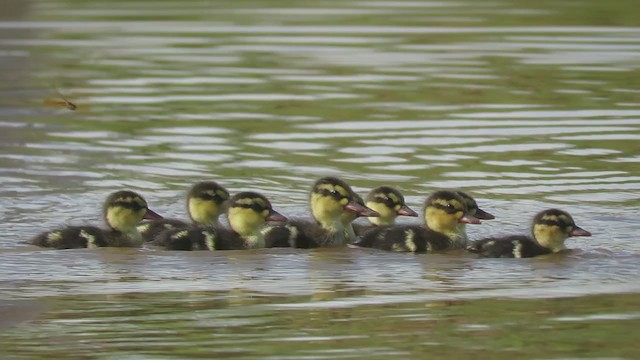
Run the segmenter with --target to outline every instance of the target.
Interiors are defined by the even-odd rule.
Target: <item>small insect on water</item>
[[[68,109],[73,111],[77,109],[77,106],[66,98],[64,95],[62,95],[58,89],[54,87],[55,91],[62,100],[57,100],[45,99],[44,101],[45,105],[52,106],[65,107]]]

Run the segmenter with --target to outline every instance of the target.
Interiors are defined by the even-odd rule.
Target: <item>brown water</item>
[[[97,2],[0,0],[0,298],[0,358],[149,358],[221,357],[281,359],[370,358],[584,358],[631,359],[640,357],[637,330],[640,323],[640,219],[640,8],[632,1],[456,1],[244,1],[240,2],[170,1]],[[129,188],[142,192],[155,210],[166,216],[184,217],[184,190],[196,180],[215,179],[232,191],[260,190],[287,216],[307,216],[307,190],[316,177],[336,174],[348,180],[361,195],[382,183],[399,187],[415,209],[433,188],[456,187],[472,193],[497,219],[468,229],[470,238],[526,230],[533,213],[550,206],[566,209],[593,237],[567,241],[572,252],[533,259],[477,259],[469,254],[408,255],[357,249],[277,249],[207,253],[168,252],[150,248],[51,251],[34,248],[21,243],[40,231],[62,224],[99,223],[101,201],[111,190]],[[80,107],[75,112],[42,106],[42,98],[55,98],[54,85]]]

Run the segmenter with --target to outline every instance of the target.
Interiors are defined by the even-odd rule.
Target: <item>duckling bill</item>
[[[486,238],[474,242],[467,247],[468,251],[479,254],[484,257],[503,258],[521,258],[532,257],[559,252],[566,249],[564,243],[567,238],[581,236],[591,236],[591,233],[576,225],[574,220],[567,212],[557,209],[548,209],[537,213],[533,220],[532,231],[532,236],[518,235],[514,235],[497,238]]]
[[[267,222],[285,222],[287,218],[275,211],[267,198],[257,192],[241,192],[230,198],[227,213],[230,229],[219,226],[203,226],[197,225],[185,228],[170,229],[159,234],[153,244],[171,250],[182,250],[186,251],[197,250],[235,250],[267,247],[262,227]]]
[[[149,209],[146,201],[142,196],[132,191],[118,191],[108,195],[103,208],[103,216],[109,228],[103,229],[93,226],[72,226],[41,233],[32,239],[31,243],[38,246],[59,249],[87,248],[102,247],[138,247],[142,245],[142,237],[135,227],[142,219],[162,219],[160,215]]]
[[[407,252],[427,252],[463,248],[466,244],[466,235],[463,228],[459,227],[459,224],[479,224],[480,220],[468,213],[465,202],[460,195],[453,191],[442,190],[433,193],[426,199],[423,211],[426,226],[420,225],[385,226],[375,228],[367,232],[356,242],[357,246],[374,248],[388,251]]]

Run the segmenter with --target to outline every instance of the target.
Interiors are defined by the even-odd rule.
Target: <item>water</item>
[[[294,359],[415,357],[548,358],[638,358],[640,246],[638,242],[640,191],[640,10],[632,1],[537,2],[335,1],[152,2],[2,1],[0,20],[0,184],[0,353],[2,358],[153,358],[216,357]],[[130,187],[143,193],[153,209],[166,216],[185,217],[184,191],[199,179],[215,179],[232,191],[259,190],[270,198],[278,211],[291,216],[307,216],[307,192],[313,180],[323,175],[340,175],[362,194],[383,183],[399,187],[415,209],[434,188],[455,187],[472,193],[497,219],[468,229],[470,237],[526,231],[532,215],[550,206],[566,209],[593,237],[567,241],[572,252],[533,259],[479,259],[464,253],[428,255],[395,254],[361,249],[270,250],[184,253],[151,249],[41,250],[21,243],[38,232],[59,224],[98,223],[101,200],[112,190]],[[43,98],[56,98],[54,85],[79,107],[77,112],[42,106]]]

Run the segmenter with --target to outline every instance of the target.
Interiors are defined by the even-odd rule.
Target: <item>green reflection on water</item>
[[[318,298],[267,297],[256,294],[196,292],[191,293],[176,293],[52,298],[46,301],[53,309],[41,315],[37,319],[3,331],[0,339],[4,353],[37,358],[48,354],[56,356],[87,356],[98,350],[101,357],[113,355],[182,356],[231,356],[243,358],[278,356],[329,355],[335,351],[337,357],[350,354],[359,357],[409,356],[413,358],[427,356],[439,358],[469,356],[484,358],[503,358],[515,356],[525,358],[573,356],[634,358],[640,354],[636,346],[635,330],[640,323],[639,295],[612,295],[575,298],[523,300],[495,299],[359,306],[351,308],[314,308],[294,310],[269,306],[272,304],[304,303]],[[352,296],[361,294],[339,293],[343,296]]]

